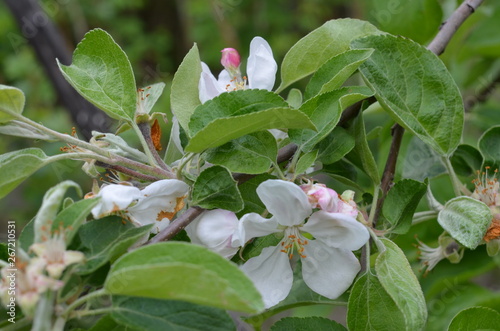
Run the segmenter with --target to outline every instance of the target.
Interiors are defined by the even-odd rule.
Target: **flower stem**
[[[84,296],[79,298],[69,305],[66,309],[61,315],[63,317],[67,318],[72,311],[85,303],[90,300],[100,296],[108,295],[107,291],[105,289],[102,289],[95,291]]]
[[[413,225],[421,223],[426,221],[431,220],[436,218],[438,214],[438,212],[436,211],[430,210],[432,211],[427,211],[415,213],[413,217],[412,224]]]
[[[461,187],[462,185],[455,172],[449,158],[447,157],[443,157],[443,163],[444,163],[450,177],[454,191],[455,195],[458,196],[462,195],[461,191]]]
[[[140,132],[140,134],[143,138],[140,142],[144,141],[146,145],[144,148],[146,150],[151,154],[157,164],[163,169],[167,171],[171,171],[167,165],[159,155],[154,144],[152,140],[151,133],[151,129],[148,122],[142,122],[137,124],[137,127]]]
[[[71,315],[72,318],[80,318],[86,316],[100,315],[110,313],[114,311],[115,311],[115,309],[111,307],[107,307],[105,308],[96,309],[92,310],[78,311],[73,312]]]
[[[373,222],[376,214],[377,213],[378,199],[380,189],[380,185],[376,185],[378,186],[375,186],[374,193],[372,201],[372,207],[370,211],[368,222],[368,224],[371,228],[373,226]]]

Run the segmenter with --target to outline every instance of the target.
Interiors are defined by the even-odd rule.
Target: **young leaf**
[[[437,56],[422,46],[408,39],[387,35],[382,36],[370,36],[353,42],[353,48],[375,48],[372,56],[363,63],[359,68],[367,83],[376,92],[376,98],[380,103],[400,125],[408,129],[429,145],[437,152],[443,156],[450,156],[459,143],[462,133],[464,117],[464,111],[462,99],[460,92],[451,75],[445,66]]]
[[[152,298],[181,300],[213,307],[251,313],[256,313],[262,311],[264,306],[260,295],[252,283],[235,264],[228,261],[219,255],[201,246],[178,242],[164,242],[139,248],[123,256],[113,264],[107,278],[104,287],[110,294],[137,296]]]
[[[355,137],[355,146],[349,155],[350,158],[353,158],[357,166],[360,166],[365,172],[372,180],[375,185],[380,184],[380,177],[376,163],[372,153],[367,142],[366,137],[366,133],[365,126],[363,118],[363,112],[360,112],[350,129],[351,136]]]
[[[66,180],[49,189],[45,194],[43,198],[42,204],[35,217],[34,222],[34,242],[38,243],[48,239],[52,235],[51,231],[54,219],[55,219],[65,195],[67,190],[71,187],[74,187],[80,196],[82,194],[80,186],[76,183],[70,180]]]
[[[85,254],[86,259],[86,263],[78,268],[78,274],[83,275],[90,274],[111,260],[116,259],[127,251],[128,248],[141,239],[148,236],[152,225],[147,225],[139,228],[115,215],[101,219],[92,221],[85,224],[80,227],[78,234],[81,244],[80,250]]]
[[[492,165],[497,168],[500,166],[500,126],[494,126],[487,130],[481,137],[479,141],[479,149],[484,158],[486,164]]]
[[[180,301],[155,299],[139,297],[117,296],[112,296],[113,310],[111,317],[123,326],[129,327],[133,329],[148,330],[175,330],[208,331],[226,331],[235,329],[234,323],[230,316],[223,310]]]
[[[335,127],[333,131],[321,141],[319,143],[317,147],[319,150],[318,160],[325,164],[331,164],[336,162],[340,160],[355,147],[355,139],[344,129],[340,127]]]
[[[268,129],[287,128],[307,128],[315,131],[315,126],[305,114],[296,109],[286,108],[273,108],[252,113],[233,117],[216,119],[198,132],[191,139],[185,149],[187,152],[200,152],[206,149],[219,146],[229,141],[251,133]]]
[[[324,24],[307,35],[297,42],[286,54],[281,67],[281,84],[277,90],[277,92],[281,91],[294,82],[313,73],[332,57],[349,49],[352,40],[365,36],[373,34],[378,34],[381,32],[368,22],[352,19],[339,19],[329,21]]]
[[[78,201],[72,204],[68,207],[62,210],[56,217],[52,225],[52,231],[60,230],[61,226],[64,230],[65,238],[66,245],[69,245],[82,224],[85,222],[87,216],[90,212],[93,207],[99,202],[99,198],[91,198]]]
[[[390,295],[386,291],[376,276],[369,272],[367,272],[356,281],[352,289],[349,297],[347,317],[347,326],[350,331],[369,331],[392,330],[406,330],[405,317]],[[387,318],[389,313],[391,318]]]
[[[404,315],[406,323],[406,330],[422,330],[425,325],[427,317],[427,311],[425,299],[420,285],[407,260],[402,250],[390,240],[382,238],[380,240],[386,249],[378,255],[375,265],[375,269],[379,280],[384,289],[394,301],[400,312]]]
[[[307,115],[317,128],[317,132],[307,129],[293,129],[288,132],[291,140],[301,146],[301,150],[305,152],[310,152],[316,144],[323,139],[334,129],[340,118],[342,111],[351,104],[366,98],[373,94],[370,89],[363,87],[345,87],[340,89],[321,94],[309,100],[302,105],[300,110]]]
[[[298,109],[302,105],[303,99],[302,93],[301,90],[295,88],[291,88],[288,94],[287,100],[286,100],[289,105],[293,108]]]
[[[225,168],[221,166],[213,166],[202,171],[194,183],[192,197],[192,205],[194,205],[209,209],[214,209],[218,208],[237,212],[243,208],[243,201],[240,193],[237,187],[236,182],[229,171]]]
[[[174,76],[171,88],[171,97],[170,95],[172,113],[175,115],[183,129],[187,132],[189,132],[189,121],[196,107],[201,104],[199,97],[198,85],[200,80],[202,70],[200,58],[197,46],[195,43],[186,55]]]
[[[413,136],[410,141],[406,149],[406,153],[403,165],[403,178],[410,178],[419,181],[423,181],[427,178],[433,178],[441,174],[446,173],[446,169],[442,162],[442,157],[437,154],[431,147],[415,136]]]
[[[277,322],[271,327],[270,331],[278,331],[301,330],[334,331],[348,331],[345,327],[338,323],[332,320],[322,317],[306,317],[302,318],[296,317],[286,317],[281,319]]]
[[[427,185],[423,183],[409,179],[404,179],[397,182],[390,190],[383,204],[382,213],[389,223],[393,226],[392,233],[402,234],[406,233],[410,229],[414,212],[417,207],[420,200],[425,194],[427,190]]]
[[[37,139],[48,140],[56,140],[51,136],[46,134],[35,128],[30,125],[20,121],[15,120],[11,120],[4,124],[0,124],[0,134],[15,136],[25,138]]]
[[[272,108],[281,107],[287,107],[288,105],[280,96],[274,93],[264,90],[250,89],[252,90],[241,90],[228,93],[223,93],[199,106],[195,110],[190,119],[189,126],[191,136],[193,136],[212,122],[217,119],[238,116],[253,113]]]
[[[490,209],[484,203],[469,197],[461,196],[448,201],[443,209],[438,213],[438,222],[453,238],[469,249],[475,249],[481,242],[492,220],[492,215]]]
[[[318,150],[313,150],[301,156],[296,165],[295,172],[296,176],[297,175],[305,173],[307,169],[314,165],[314,163],[316,160],[318,154]]]
[[[235,139],[221,146],[211,149],[206,152],[206,160],[213,164],[224,166],[233,172],[252,174],[257,174],[265,172],[270,168],[271,162],[276,162],[276,158],[278,150],[276,140],[272,134],[267,131],[260,131]]]
[[[121,119],[130,121],[134,119],[136,108],[136,87],[134,75],[128,57],[108,33],[101,29],[94,29],[85,34],[84,38],[77,46],[73,54],[73,63],[69,66],[62,65],[58,60],[59,68],[66,79],[83,97],[104,111],[111,117],[115,119]]]
[[[305,95],[306,100],[318,94],[334,90],[340,88],[342,85],[373,52],[373,49],[360,49],[356,50],[348,50],[333,57],[320,67],[312,77],[306,88]]]
[[[458,146],[450,159],[453,168],[457,174],[463,176],[467,177],[476,174],[476,171],[480,170],[483,162],[483,157],[479,151],[472,146],[463,144]]]
[[[472,307],[463,310],[458,313],[453,319],[448,327],[448,331],[461,331],[492,330],[497,330],[500,324],[500,315],[497,311],[490,308],[484,307]]]
[[[24,108],[25,100],[24,93],[20,89],[13,87],[0,84],[0,123],[5,123],[15,118],[14,117],[4,112],[5,111],[21,114]]]
[[[2,174],[0,177],[0,198],[2,198],[19,185],[23,181],[37,170],[44,166],[49,158],[45,154],[41,149],[35,148],[24,149],[0,155],[0,170]]]

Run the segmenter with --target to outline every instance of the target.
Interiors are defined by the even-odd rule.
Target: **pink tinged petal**
[[[250,55],[247,64],[247,71],[249,86],[250,89],[256,88],[270,90],[274,87],[277,69],[277,64],[275,60],[270,46],[262,37],[255,37],[250,44]]]
[[[237,238],[233,238],[232,246],[242,246],[249,240],[256,237],[260,237],[268,235],[272,233],[276,233],[283,232],[283,230],[278,229],[278,223],[275,217],[268,219],[264,218],[259,215],[255,213],[244,214],[239,223],[238,226]]]
[[[280,251],[280,247],[268,247],[264,248],[259,256],[250,259],[240,268],[253,282],[257,289],[261,293],[266,308],[272,307],[287,297],[291,289],[293,281],[293,272],[291,268],[288,256]]]
[[[225,91],[221,89],[217,80],[213,75],[208,67],[205,63],[201,62],[202,67],[202,71],[199,82],[198,86],[199,90],[199,98],[202,104],[207,101],[212,99],[217,96],[221,93]]]
[[[221,64],[226,68],[234,69],[238,68],[241,62],[240,56],[237,50],[233,48],[225,48],[220,52],[222,53],[221,60]]]
[[[313,291],[330,299],[338,298],[341,295],[349,288],[360,269],[360,265],[354,254],[349,250],[330,247],[319,241],[313,240],[304,246],[304,253],[306,257],[301,259],[302,263],[302,272],[304,281]]]
[[[281,180],[267,180],[259,185],[256,191],[258,195],[268,210],[276,219],[279,224],[285,226],[293,226],[302,224],[306,218],[311,214],[312,210],[307,197],[300,187],[293,183]]]
[[[138,199],[142,196],[140,190],[133,186],[122,185],[114,184],[104,186],[96,196],[101,198],[100,202],[91,210],[92,214],[95,218],[100,218],[114,212],[126,209],[134,200]]]
[[[362,247],[369,239],[369,233],[365,226],[358,222],[353,217],[340,213],[330,213],[323,211],[318,211],[313,214],[305,225],[301,229],[301,230],[309,233],[319,240],[320,240],[330,247],[347,249],[350,250],[356,250]]]

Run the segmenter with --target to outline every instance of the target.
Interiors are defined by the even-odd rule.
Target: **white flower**
[[[250,54],[247,64],[247,77],[242,77],[239,68],[239,54],[233,49],[227,48],[223,50],[222,63],[225,67],[219,75],[218,79],[212,74],[208,66],[202,62],[202,71],[199,83],[199,97],[201,102],[204,103],[224,92],[249,88],[250,89],[265,89],[270,91],[274,86],[277,69],[277,64],[273,57],[272,50],[267,41],[260,37],[254,37],[250,44]],[[227,57],[230,53],[231,57]]]
[[[205,212],[194,220],[185,230],[190,238],[192,243],[202,245],[213,251],[218,253],[228,259],[232,258],[239,248],[240,244],[236,232],[238,228],[238,219],[234,212],[220,209],[216,209]]]
[[[323,184],[315,184],[309,183],[300,186],[301,188],[307,196],[312,208],[318,208],[327,212],[334,213],[342,213],[356,218],[358,214],[357,206],[353,199],[354,197],[354,192],[350,190],[346,190],[341,196],[335,191],[327,187]]]
[[[168,179],[164,180],[160,180],[149,185],[142,190],[132,186],[113,184],[103,187],[97,196],[101,198],[100,202],[91,211],[95,219],[117,212],[138,226],[150,224],[156,224],[151,230],[152,233],[157,233],[166,227],[177,212],[184,207],[184,202],[189,190],[189,186],[185,183],[181,181],[173,179]]]
[[[266,307],[274,306],[287,296],[292,286],[293,274],[290,263],[294,250],[298,252],[302,262],[302,272],[305,283],[314,291],[331,299],[337,298],[351,285],[360,268],[359,262],[351,251],[359,249],[369,240],[369,234],[367,229],[352,217],[341,213],[330,213],[320,210],[311,215],[312,209],[307,196],[300,187],[290,182],[279,180],[267,180],[257,187],[257,193],[273,217],[266,219],[255,213],[244,215],[240,222],[239,229],[239,237],[242,244],[251,238],[263,236],[273,233],[283,233],[284,237],[277,247],[265,247],[259,256],[250,259],[242,266],[242,270],[253,280],[255,285],[262,295]],[[303,233],[309,233],[314,239],[307,239]],[[304,221],[309,216],[308,222]]]
[[[66,245],[63,231],[60,231],[52,235],[49,239],[39,243],[35,243],[30,246],[30,250],[34,252],[43,263],[47,272],[52,278],[57,279],[59,278],[66,267],[72,264],[83,262],[84,258],[84,253],[77,251],[70,251],[66,250]]]
[[[464,248],[457,243],[453,238],[448,235],[444,233],[438,238],[439,246],[435,248],[430,247],[420,241],[418,247],[420,255],[419,257],[425,270],[425,274],[431,271],[441,260],[446,259],[455,264],[460,262],[463,256],[464,252]]]

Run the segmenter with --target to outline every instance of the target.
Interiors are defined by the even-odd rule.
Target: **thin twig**
[[[123,166],[118,165],[114,165],[103,163],[105,162],[96,161],[96,166],[112,170],[114,170],[132,177],[142,180],[153,182],[158,180],[158,178],[153,176],[147,175],[133,170]]]
[[[170,172],[170,170],[158,153],[154,144],[152,140],[151,132],[151,128],[148,122],[142,122],[137,124],[141,133],[144,138],[145,142],[146,140],[147,147],[153,156],[158,165],[163,169]]]
[[[439,32],[427,48],[437,55],[442,54],[453,36],[460,26],[477,8],[485,0],[465,0],[452,14],[447,21],[442,24]],[[373,223],[376,224],[384,200],[387,192],[391,185],[394,176],[399,150],[403,136],[404,130],[399,124],[395,124],[392,131],[393,135],[390,152],[387,160],[382,179],[382,194],[380,198],[377,202],[377,210]]]

